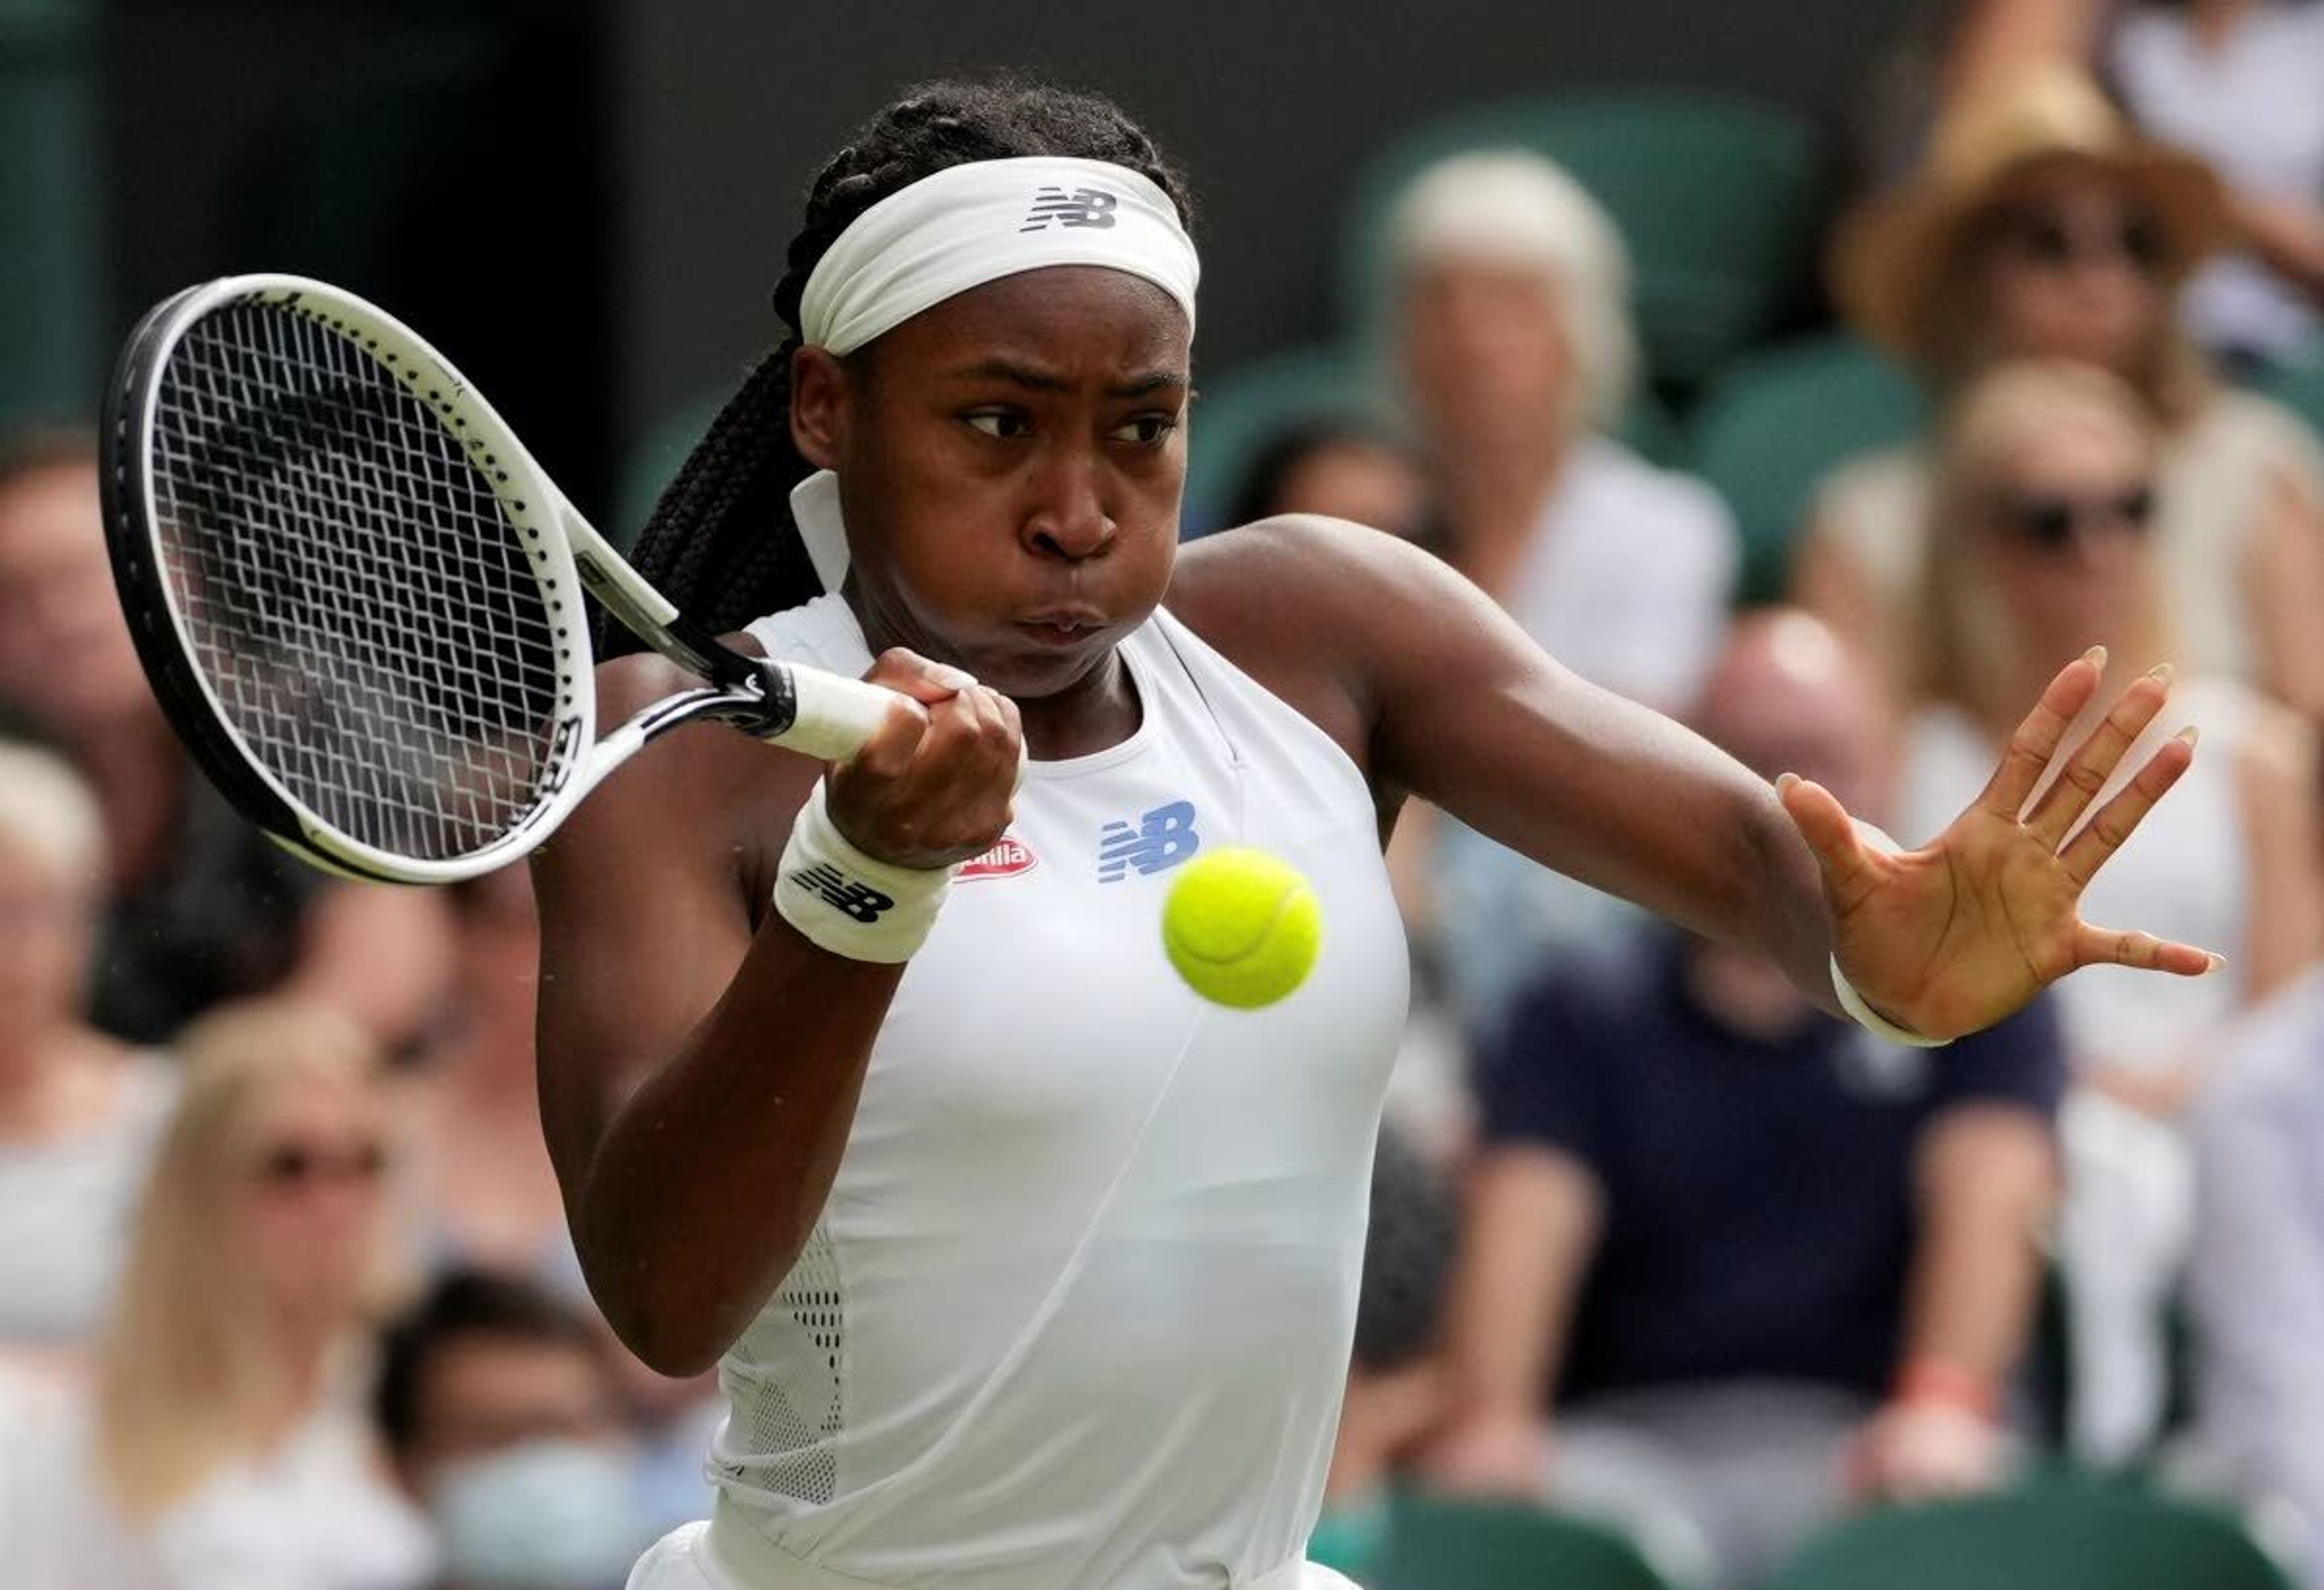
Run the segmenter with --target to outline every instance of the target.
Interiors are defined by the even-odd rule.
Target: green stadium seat
[[[2253,379],[2253,389],[2294,411],[2313,429],[2324,433],[2324,349],[2313,349],[2303,359],[2272,365]]]
[[[1367,164],[1354,190],[1340,243],[1340,286],[1350,321],[1377,337],[1390,308],[1384,232],[1397,195],[1426,166],[1464,150],[1518,146],[1540,152],[1566,169],[1606,206],[1628,242],[1636,270],[1636,315],[1648,372],[1662,386],[1695,389],[1730,359],[1769,332],[1808,287],[1826,195],[1821,142],[1813,125],[1792,110],[1741,97],[1684,90],[1633,90],[1542,95],[1465,107],[1407,131]]]
[[[1735,514],[1745,549],[1740,596],[1746,602],[1773,600],[1784,590],[1791,549],[1809,510],[1816,485],[1831,468],[1859,452],[1893,444],[1915,435],[1926,421],[1927,402],[1908,374],[1858,340],[1838,337],[1803,340],[1753,356],[1725,373],[1702,402],[1692,419],[1690,467],[1722,494]]]
[[[1665,1583],[1626,1539],[1601,1526],[1524,1505],[1462,1502],[1406,1493],[1395,1502],[1383,1558],[1365,1582],[1368,1590],[1666,1590]]]
[[[9,261],[8,291],[0,296],[0,427],[23,421],[91,419],[106,376],[101,326],[106,310],[100,245],[102,184],[98,164],[96,97],[95,6],[90,0],[0,0],[0,254]]]
[[[2292,1590],[2287,1576],[2230,1515],[2164,1497],[2133,1484],[2059,1474],[1997,1496],[1875,1512],[1840,1524],[1814,1539],[1761,1590]]]
[[[1221,528],[1244,475],[1268,446],[1299,427],[1339,421],[1377,426],[1387,424],[1388,411],[1372,370],[1355,350],[1332,343],[1299,347],[1231,367],[1214,379],[1199,373],[1189,427],[1185,528],[1190,535]]]

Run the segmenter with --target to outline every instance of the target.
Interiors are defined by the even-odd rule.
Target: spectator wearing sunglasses
[[[2120,969],[2100,968],[2059,993],[2074,1083],[2059,1122],[2070,1187],[2059,1232],[2070,1345],[2069,1433],[2081,1456],[2108,1463],[2139,1456],[2158,1434],[2165,1408],[2164,1312],[2185,1258],[2193,1171],[2181,1123],[2226,1049],[2223,1034],[2241,1011],[2293,978],[2324,944],[2310,729],[2300,718],[2232,681],[2194,668],[2176,684],[2171,704],[2121,764],[2126,777],[2168,734],[2200,728],[2201,750],[2189,772],[2086,897],[2093,921],[2135,920],[2223,950],[2226,970],[2162,997]],[[1902,736],[1897,837],[1914,843],[1978,791],[2016,720],[2010,704],[2092,643],[2106,645],[2110,687],[2179,655],[2159,545],[2159,472],[2165,447],[2135,390],[2093,365],[2051,362],[2006,365],[1968,386],[1948,415],[1936,448],[1924,605],[1919,620],[1920,701]],[[2068,735],[2105,731],[2094,720]]]
[[[143,1190],[86,1420],[45,1468],[85,1476],[80,1495],[51,1510],[50,1527],[69,1539],[32,1543],[32,1558],[78,1562],[81,1572],[61,1583],[207,1590],[299,1585],[303,1590],[415,1590],[431,1578],[436,1555],[424,1521],[393,1487],[364,1407],[372,1327],[396,1291],[386,1191],[388,1109],[371,1040],[334,1009],[286,1003],[223,1008],[184,1036],[185,1083]]]
[[[2280,405],[2221,384],[2174,319],[2179,290],[2228,235],[2227,203],[2216,176],[2193,156],[2140,139],[2080,71],[2059,66],[2031,69],[1956,105],[1940,122],[1923,172],[1849,219],[1833,254],[1834,291],[1855,328],[1911,366],[1941,405],[1996,363],[2015,358],[2074,359],[2111,372],[2130,384],[2161,431],[2150,538],[2181,661],[2207,675],[2241,679],[2314,716],[2324,714],[2324,628],[2313,621],[2324,600],[2324,455],[2305,426]],[[1798,597],[1882,660],[1900,685],[1917,672],[1907,615],[1925,567],[1932,464],[1925,441],[1848,463],[1821,489],[1794,574]]]

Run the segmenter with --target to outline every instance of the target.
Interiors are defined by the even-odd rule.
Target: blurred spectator
[[[2055,1021],[2045,1002],[1941,1052],[1897,1048],[1816,1010],[1771,960],[1651,927],[1645,941],[1559,965],[1527,990],[1479,1071],[1485,1144],[1474,1178],[1448,1334],[1457,1413],[1430,1449],[1429,1470],[1443,1487],[1543,1497],[1626,1527],[1677,1583],[1748,1584],[1855,1494],[1915,1497],[1971,1490],[2002,1477],[2004,1391],[2028,1332],[2041,1274],[2034,1237],[2054,1194],[2050,1117],[2064,1078]],[[1782,613],[1742,624],[1700,703],[1698,726],[1757,772],[1814,777],[1858,810],[1879,809],[1883,708],[1867,670],[1811,618]]]
[[[425,1525],[388,1481],[361,1405],[367,1330],[392,1277],[383,1193],[386,1116],[372,1043],[344,1017],[326,1008],[281,1003],[220,1011],[184,1037],[185,1089],[157,1151],[103,1347],[88,1440],[55,1456],[49,1468],[88,1476],[81,1495],[53,1510],[52,1526],[72,1538],[54,1555],[84,1567],[86,1585],[141,1584],[140,1568],[173,1590],[410,1590],[427,1582],[433,1555]]]
[[[2086,66],[2095,58],[2097,42],[2120,0],[1919,0],[1896,44],[1875,68],[1858,116],[1858,176],[1865,186],[1879,188],[1908,177],[1925,155],[1927,140],[1941,105],[1980,94],[2033,70],[2058,64]]]
[[[2324,629],[2312,621],[2324,595],[2324,457],[2301,421],[2275,403],[2218,384],[2172,318],[2178,288],[2226,236],[2226,203],[2214,176],[2194,157],[2138,140],[2084,77],[2060,67],[1962,103],[1940,126],[1927,167],[1909,186],[1861,209],[1843,230],[1833,264],[1841,303],[1858,328],[1914,365],[1941,401],[1995,364],[2017,356],[2074,358],[2114,371],[2130,383],[2165,430],[2154,530],[2183,661],[2204,673],[2249,681],[2310,715],[2324,714]],[[1923,447],[1882,452],[1843,467],[1822,490],[1794,574],[1801,598],[1908,680],[1921,666],[1909,653],[1909,611],[1925,564],[1932,460]]]
[[[1391,1129],[1383,1129],[1377,1143],[1351,1370],[1320,1519],[1308,1549],[1310,1558],[1359,1580],[1368,1572],[1384,1542],[1388,1522],[1389,1481],[1412,1447],[1442,1417],[1443,1381],[1436,1354],[1447,1280],[1458,1238],[1457,1209],[1436,1171]]]
[[[1706,485],[1647,464],[1609,434],[1629,402],[1638,357],[1628,308],[1630,268],[1611,219],[1567,174],[1540,155],[1508,150],[1455,155],[1424,172],[1400,199],[1388,222],[1405,402],[1416,426],[1433,504],[1427,540],[1503,605],[1558,661],[1599,686],[1668,710],[1689,701],[1721,643],[1740,553],[1727,509]],[[1400,900],[1421,937],[1432,938],[1467,1022],[1487,1025],[1544,944],[1601,933],[1618,909],[1604,896],[1536,865],[1412,802],[1399,822],[1391,861]]]
[[[2082,908],[2098,923],[2124,923],[2225,953],[2227,968],[2191,983],[2149,978],[2122,967],[2089,968],[2061,985],[2057,997],[2077,1079],[2061,1121],[2069,1188],[2061,1234],[2071,1360],[2070,1433],[2084,1456],[2115,1462],[2138,1455],[2157,1433],[2166,1393],[2163,1313],[2185,1253],[2191,1191],[2179,1116],[2221,1055],[2221,1031],[2238,1010],[2300,972],[2324,944],[2310,737],[2305,724],[2228,681],[2192,670],[2098,799],[2102,803],[2181,725],[2200,726],[2204,740],[2194,764],[2089,886]],[[2130,388],[2092,366],[2053,363],[2005,366],[1969,389],[1950,419],[1941,448],[1929,550],[1924,701],[1905,727],[1899,779],[1898,837],[1914,843],[1935,832],[1978,792],[2024,708],[2058,669],[2095,642],[2108,647],[2107,683],[2067,741],[2079,740],[2127,681],[2173,654],[2160,550],[2150,547],[2159,457],[2154,430]]]
[[[1240,526],[1281,513],[1312,513],[1347,520],[1410,540],[1420,534],[1424,518],[1424,485],[1415,462],[1404,449],[1378,433],[1343,422],[1300,427],[1276,439],[1257,456],[1239,487],[1227,523]]]
[[[62,1364],[77,1358],[100,1323],[122,1256],[129,1209],[175,1088],[176,1070],[158,1056],[131,1051],[87,1026],[82,1015],[96,922],[104,898],[105,835],[94,795],[61,758],[34,745],[0,740],[0,1358]]]
[[[1623,695],[1669,709],[1689,700],[1720,645],[1739,555],[1732,519],[1708,486],[1649,465],[1609,435],[1630,400],[1637,356],[1628,314],[1629,263],[1610,218],[1564,171],[1537,154],[1513,150],[1456,155],[1423,173],[1399,200],[1388,229],[1397,293],[1397,339],[1406,404],[1417,427],[1436,520],[1432,528],[1452,562],[1504,604],[1536,639],[1574,671]]]
[[[2195,1405],[2200,1465],[2262,1515],[2288,1513],[2291,1548],[2308,1590],[2324,1590],[2324,972],[2312,972],[2273,999],[2236,1033],[2235,1050],[2191,1114],[2200,1192],[2189,1290],[2196,1350]]]
[[[2148,131],[2201,153],[2226,180],[2241,253],[2208,263],[2186,289],[2181,318],[2196,338],[2235,366],[2247,367],[2294,356],[2310,347],[2317,327],[2316,305],[2324,296],[2324,8],[2309,0],[2182,0],[2129,6],[2106,47],[2106,66],[2136,120]]]
[[[534,1025],[539,964],[539,932],[529,875],[519,864],[456,886],[448,892],[456,927],[454,989],[438,1039],[403,1090],[414,1160],[410,1185],[420,1206],[423,1260],[432,1267],[473,1266],[528,1276],[576,1302],[587,1297],[540,1119]]]
[[[113,895],[101,932],[93,993],[97,1024],[129,1042],[157,1043],[215,1002],[275,989],[339,1004],[392,1045],[412,1038],[431,1013],[447,969],[441,901],[427,892],[328,882],[263,838],[192,768],[147,685],[112,579],[101,524],[96,443],[82,434],[32,432],[0,447],[0,699],[30,716],[66,747],[94,783],[109,836]]]
[[[633,1450],[622,1425],[615,1391],[592,1321],[567,1303],[525,1280],[476,1271],[449,1272],[388,1336],[377,1394],[378,1421],[405,1485],[436,1522],[442,1550],[440,1590],[608,1590],[622,1584],[636,1558],[659,1532],[640,1516]]]

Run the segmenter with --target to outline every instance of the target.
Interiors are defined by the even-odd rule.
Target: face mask
[[[1343,1505],[1326,1508],[1311,1534],[1305,1554],[1311,1561],[1352,1577],[1360,1577],[1376,1564],[1384,1545],[1390,1518],[1385,1493],[1377,1493]]]
[[[431,1509],[442,1542],[444,1576],[450,1582],[484,1590],[595,1590],[621,1585],[650,1532],[641,1521],[632,1463],[624,1448],[550,1438],[533,1442],[444,1468],[431,1489]]]

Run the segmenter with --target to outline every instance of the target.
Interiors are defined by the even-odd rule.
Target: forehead
[[[891,329],[876,342],[881,362],[952,364],[994,357],[1048,367],[1113,374],[1162,370],[1184,374],[1189,364],[1192,328],[1182,308],[1164,289],[1138,276],[1099,266],[1050,266],[999,278],[945,300]]]

